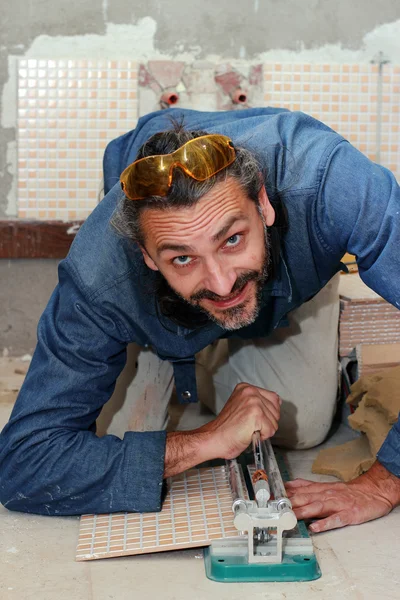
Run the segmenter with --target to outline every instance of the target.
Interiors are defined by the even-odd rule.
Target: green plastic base
[[[227,556],[224,558],[213,556],[210,548],[204,548],[204,558],[206,574],[209,579],[220,582],[253,582],[274,581],[279,582],[308,581],[317,579],[322,576],[315,554],[307,555],[284,556],[282,563],[276,564],[249,564],[243,556]]]
[[[249,564],[244,554],[213,555],[211,546],[204,549],[204,559],[206,574],[209,579],[220,582],[253,582],[274,581],[278,582],[311,581],[321,577],[321,571],[315,554],[283,555],[282,563],[266,564]],[[289,472],[283,453],[278,450],[275,454],[282,477],[284,481],[289,481]],[[310,538],[304,521],[297,522],[296,537]],[[245,473],[246,455],[241,455],[238,461],[242,464]]]

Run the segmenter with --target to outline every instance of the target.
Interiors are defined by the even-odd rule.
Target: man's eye
[[[241,239],[241,235],[239,234],[233,234],[226,242],[226,246],[229,247],[233,247],[238,245]]]
[[[178,266],[184,266],[190,264],[191,260],[189,256],[185,256],[184,255],[176,257],[173,261],[173,265],[174,264]]]

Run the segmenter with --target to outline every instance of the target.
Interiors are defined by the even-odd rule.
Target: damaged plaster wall
[[[0,218],[12,218],[17,214],[16,183],[17,145],[16,139],[17,129],[16,94],[17,90],[16,61],[22,57],[47,58],[131,58],[144,61],[154,59],[230,61],[303,61],[369,62],[380,50],[393,62],[400,63],[400,6],[398,0],[381,0],[379,4],[372,0],[337,0],[334,4],[328,0],[246,0],[241,2],[204,0],[172,0],[168,3],[157,0],[127,2],[123,0],[71,0],[67,3],[56,0],[15,0],[9,3],[0,23]],[[0,282],[4,292],[0,297],[0,349],[9,348],[12,354],[24,353],[34,348],[37,319],[56,281],[56,261],[4,261],[0,262]],[[18,293],[18,303],[12,300]]]

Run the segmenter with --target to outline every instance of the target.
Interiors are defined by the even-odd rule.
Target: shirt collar
[[[280,258],[277,271],[278,271],[276,276],[264,285],[262,297],[262,305],[265,306],[270,296],[287,298],[289,302],[292,300],[292,288],[288,268],[281,250],[280,253]]]

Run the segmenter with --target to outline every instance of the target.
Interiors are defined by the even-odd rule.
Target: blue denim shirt
[[[110,143],[105,154],[104,167],[106,196],[87,219],[75,239],[68,255],[59,265],[59,282],[39,322],[37,347],[28,373],[9,421],[0,436],[0,501],[9,509],[36,513],[61,515],[121,511],[160,511],[166,436],[165,432],[127,432],[122,440],[112,434],[99,439],[95,434],[95,422],[103,406],[110,397],[126,359],[126,347],[129,342],[151,345],[162,359],[172,360],[178,394],[189,391],[193,400],[197,399],[193,355],[227,332],[213,324],[193,330],[183,328],[157,316],[146,290],[153,274],[143,264],[140,252],[134,243],[120,237],[110,226],[109,220],[122,195],[118,180],[121,171],[134,159],[139,148],[152,134],[169,128],[168,113],[183,114],[188,128],[230,135],[236,145],[247,147],[257,155],[268,175],[267,190],[271,196],[278,191],[288,210],[289,228],[283,243],[278,275],[265,287],[263,309],[254,324],[236,332],[243,337],[267,336],[274,328],[285,323],[286,314],[316,294],[340,268],[341,257],[347,250],[357,256],[360,275],[365,283],[394,305],[400,307],[400,190],[394,176],[386,169],[373,163],[339,135],[321,123],[302,113],[262,108],[239,111],[212,113],[183,110],[161,111],[142,117],[135,130]],[[396,422],[377,456],[394,475],[400,476],[400,425]]]

